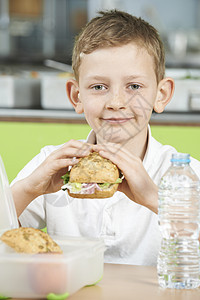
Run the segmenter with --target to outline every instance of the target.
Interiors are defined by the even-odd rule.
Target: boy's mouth
[[[111,124],[117,124],[121,123],[119,124],[127,122],[133,119],[133,117],[129,117],[127,118],[102,118],[102,120],[107,122]]]

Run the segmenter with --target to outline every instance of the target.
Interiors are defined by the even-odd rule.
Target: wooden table
[[[71,300],[143,300],[147,299],[152,300],[200,300],[200,288],[192,290],[183,290],[163,289],[158,286],[157,275],[156,267],[144,266],[116,265],[117,264],[105,264],[104,273],[103,279],[95,286],[85,287],[68,298]]]

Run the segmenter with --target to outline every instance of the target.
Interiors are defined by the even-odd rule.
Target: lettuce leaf
[[[123,178],[118,178],[115,183],[116,184],[121,183]]]
[[[72,189],[71,190],[73,193],[81,191],[82,187],[82,183],[78,183],[74,182],[75,183],[70,183]]]
[[[102,189],[106,189],[112,184],[108,183],[98,183],[98,186]]]
[[[118,178],[115,183],[98,183],[99,187],[102,189],[106,189],[110,187],[110,186],[114,184],[118,184],[122,182],[122,178]],[[81,183],[73,182],[75,183],[70,183],[71,188],[72,186],[72,191],[74,192],[78,191],[77,192],[81,190],[82,188],[82,183]],[[61,177],[63,180],[64,185],[68,184],[69,182],[70,175],[70,171],[69,170],[66,174]]]
[[[102,189],[106,189],[110,187],[111,185],[121,183],[122,181],[122,179],[120,178],[118,178],[115,183],[98,183],[99,187]]]
[[[61,177],[63,180],[64,184],[67,184],[69,181],[70,176],[70,172],[69,170],[66,174]]]

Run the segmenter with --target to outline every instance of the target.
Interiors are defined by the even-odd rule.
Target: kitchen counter
[[[200,112],[164,112],[160,114],[154,113],[152,114],[151,121],[150,120],[151,125],[168,125],[187,126],[200,126]]]
[[[0,108],[0,121],[4,121],[17,122],[15,121],[24,122],[34,122],[57,123],[86,123],[85,119],[84,114],[76,114],[74,110],[59,110],[37,109],[24,109],[4,108]],[[165,112],[161,114],[153,113],[150,121],[151,125],[166,125],[189,126],[200,126],[200,112],[189,112],[185,113],[181,112],[177,113],[173,112]]]
[[[65,110],[67,109],[59,110],[35,109],[17,109],[4,108],[0,109],[0,121],[19,122],[34,122],[55,123],[86,123],[85,119],[84,114],[79,115],[73,110]]]

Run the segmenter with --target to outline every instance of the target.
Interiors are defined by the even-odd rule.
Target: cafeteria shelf
[[[0,108],[0,121],[15,121],[48,122],[69,123],[73,122],[74,123],[86,123],[85,119],[84,114],[78,114],[73,110],[59,110],[37,109],[26,109],[4,108]],[[153,113],[150,120],[151,124],[156,125],[183,125],[200,126],[200,112],[165,112],[161,114]]]

